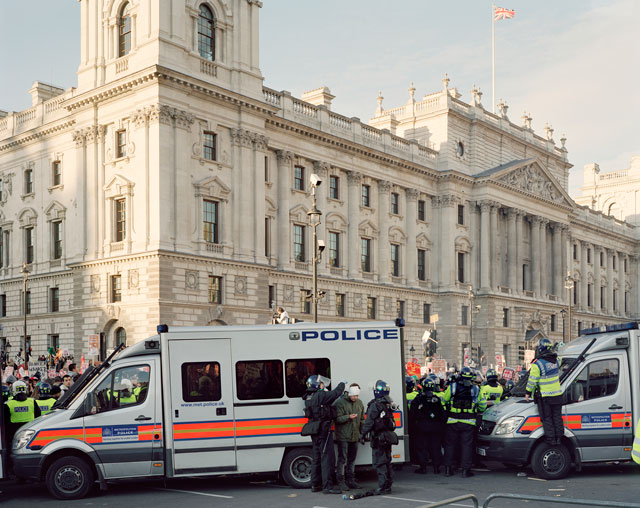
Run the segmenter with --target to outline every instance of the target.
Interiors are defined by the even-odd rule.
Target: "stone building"
[[[559,341],[566,334],[561,313],[571,301],[571,337],[587,325],[619,322],[639,314],[636,227],[577,205],[566,192],[570,165],[564,137],[558,147],[548,126],[543,137],[532,131],[530,114],[518,125],[509,120],[507,104],[500,103],[498,116],[485,109],[475,86],[468,104],[445,76],[439,91],[416,99],[413,85],[405,105],[385,110],[382,95],[370,123],[331,112],[332,93],[324,86],[298,97],[264,87],[258,59],[258,21],[261,2],[254,0],[162,0],[157,1],[81,0],[81,55],[77,88],[63,90],[37,81],[30,91],[34,105],[25,111],[0,114],[0,216],[2,264],[0,274],[2,340],[16,353],[22,329],[22,265],[28,265],[28,333],[36,355],[55,342],[78,355],[86,351],[88,334],[102,333],[104,350],[119,342],[133,343],[155,332],[156,324],[187,325],[268,323],[275,303],[299,319],[310,320],[312,236],[307,214],[311,204],[309,175],[316,173],[323,181],[316,193],[323,220],[317,233],[328,245],[319,267],[320,321],[406,318],[408,343],[422,359],[421,337],[436,313],[440,356],[458,364],[470,339],[491,364],[495,354],[505,354],[508,365],[520,362],[525,341],[540,331]],[[572,293],[563,288],[568,272],[577,287]]]

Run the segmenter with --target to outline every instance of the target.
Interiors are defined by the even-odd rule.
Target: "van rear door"
[[[173,467],[175,476],[204,474],[237,470],[231,360],[231,346],[230,339],[174,339],[169,341],[170,363],[171,417],[173,441]]]

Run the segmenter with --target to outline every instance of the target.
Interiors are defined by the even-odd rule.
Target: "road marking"
[[[545,482],[548,480],[538,478],[530,477],[528,477],[529,480],[532,480]]]
[[[161,490],[168,491],[198,495],[210,497],[222,498],[229,499],[233,499],[233,496],[222,495],[216,494],[206,493],[194,491],[189,491],[185,490],[175,489],[163,488],[165,489],[155,489],[157,490]]]
[[[392,499],[405,501],[416,502],[432,504],[438,502],[436,501],[423,500],[408,498],[404,498],[393,496],[388,496],[384,495],[386,496],[380,496],[382,497]],[[459,504],[455,503],[450,505],[451,506],[455,506],[467,508],[474,508],[474,506],[473,505],[463,504]]]

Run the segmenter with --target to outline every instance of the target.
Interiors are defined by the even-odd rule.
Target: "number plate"
[[[481,456],[486,456],[486,450],[483,448],[477,447],[476,449],[476,453]]]

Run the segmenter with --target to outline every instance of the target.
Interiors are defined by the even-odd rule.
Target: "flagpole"
[[[492,4],[491,14],[492,20],[492,113],[496,114],[495,113],[495,5]]]

